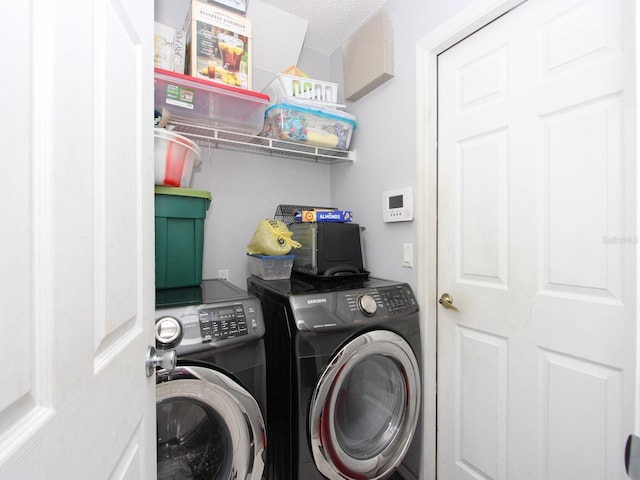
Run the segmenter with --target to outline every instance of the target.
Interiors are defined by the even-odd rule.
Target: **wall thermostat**
[[[391,222],[412,221],[414,217],[414,210],[413,191],[411,187],[396,189],[383,192],[383,222]]]

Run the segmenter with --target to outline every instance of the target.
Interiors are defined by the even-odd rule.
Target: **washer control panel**
[[[262,337],[266,331],[260,301],[255,297],[249,295],[246,299],[208,304],[177,307],[156,310],[156,348],[165,350],[175,348],[179,356],[209,348],[222,348],[256,340]]]
[[[201,333],[203,342],[215,341],[248,334],[247,323],[247,318],[242,304],[234,304],[228,306],[207,308],[203,308],[198,311],[198,315]]]

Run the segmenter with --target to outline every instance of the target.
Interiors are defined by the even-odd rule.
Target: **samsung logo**
[[[310,304],[314,304],[327,303],[327,299],[325,298],[319,298],[317,299],[311,299],[307,300],[307,303]]]

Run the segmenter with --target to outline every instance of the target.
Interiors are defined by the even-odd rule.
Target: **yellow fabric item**
[[[255,232],[251,240],[247,246],[247,252],[250,254],[256,254],[276,256],[288,254],[292,248],[300,248],[301,244],[299,242],[292,240],[293,233],[288,229],[287,225],[278,220],[264,219],[259,222]]]
[[[339,141],[339,137],[335,134],[324,132],[319,132],[309,129],[307,132],[307,142],[312,145],[331,148],[336,148]]]

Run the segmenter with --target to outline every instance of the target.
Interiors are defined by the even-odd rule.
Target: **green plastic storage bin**
[[[156,288],[192,287],[200,284],[202,280],[202,268],[204,237],[204,220],[211,201],[211,193],[206,191],[172,187],[155,186],[155,266]]]

